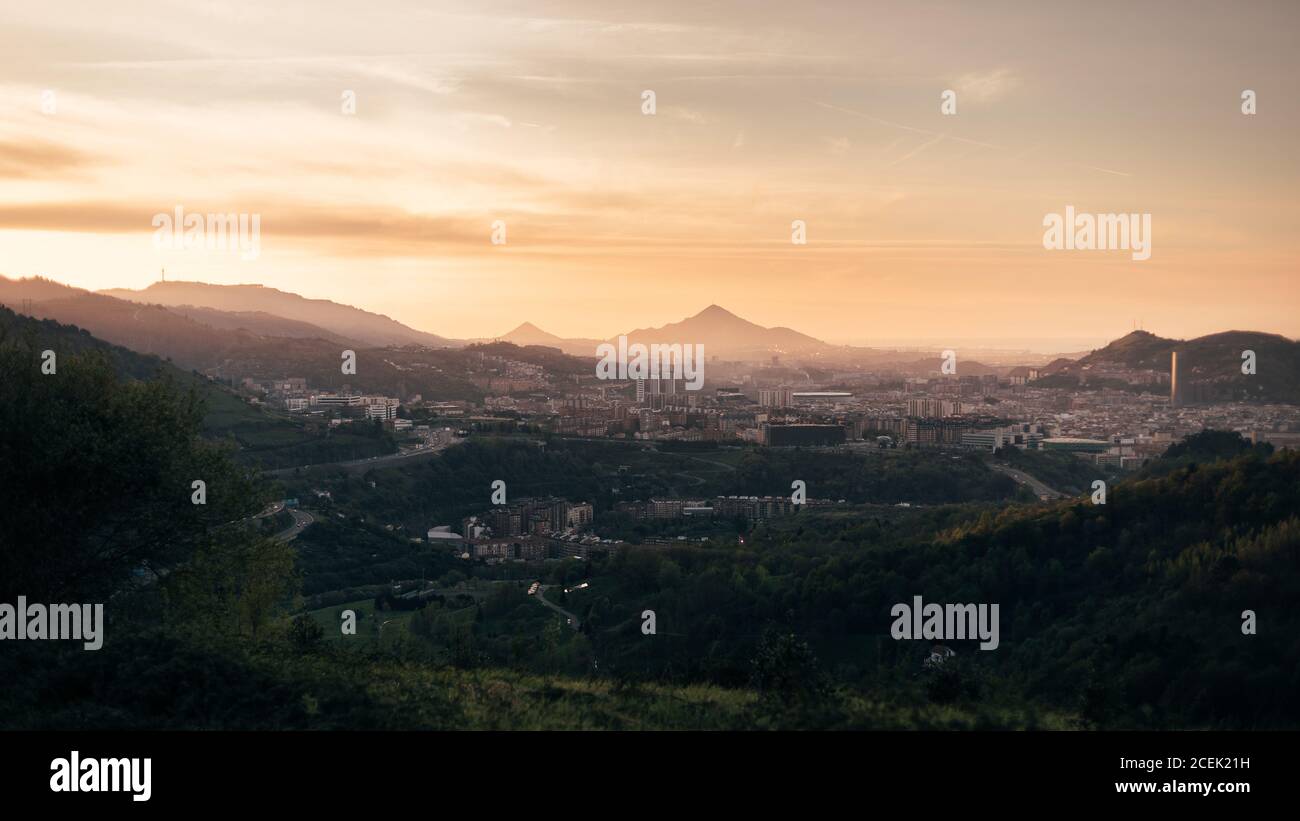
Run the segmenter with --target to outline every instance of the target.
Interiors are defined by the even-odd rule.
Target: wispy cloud
[[[980,103],[988,103],[1002,98],[1019,84],[1019,80],[1009,68],[999,68],[988,71],[963,74],[953,82],[952,87],[959,93],[959,99],[968,99]]]

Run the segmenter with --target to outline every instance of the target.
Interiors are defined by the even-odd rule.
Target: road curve
[[[994,462],[990,464],[994,469],[1010,476],[1020,484],[1028,485],[1040,498],[1053,499],[1065,498],[1065,494],[1050,487],[1036,478],[1020,470]]]
[[[548,608],[557,612],[569,619],[570,626],[576,631],[580,628],[580,622],[576,614],[562,608],[546,599],[543,595],[548,586],[540,586],[535,596],[538,601]]]
[[[296,538],[309,525],[315,521],[314,517],[309,513],[295,509],[288,509],[294,520],[293,524],[284,530],[274,535],[273,538],[279,541],[291,541]]]

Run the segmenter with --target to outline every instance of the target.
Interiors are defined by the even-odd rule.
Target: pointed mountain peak
[[[518,344],[550,344],[561,340],[561,338],[540,328],[529,321],[525,321],[507,333],[497,338],[506,341],[514,342]]]
[[[740,318],[736,315],[716,304],[712,304],[698,313],[694,318]]]

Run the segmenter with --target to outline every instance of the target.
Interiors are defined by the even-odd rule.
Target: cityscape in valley
[[[988,783],[1014,775],[1074,795],[1120,762],[1173,755],[1134,731],[1300,731],[1300,5],[371,1],[362,15],[344,3],[26,3],[0,31],[0,727],[64,747],[65,784],[79,753],[114,754],[123,734],[159,751],[159,797],[178,787],[177,760],[198,773],[342,766],[341,785],[407,794],[431,760],[393,732],[356,744],[352,731],[1084,731],[1088,765],[1060,764],[1049,739],[1033,755],[1079,783],[988,755]],[[577,777],[644,759],[592,746],[563,759]],[[900,733],[883,776],[945,740]],[[926,794],[960,766],[915,767]],[[447,745],[458,762],[499,736]]]
[[[141,664],[184,647],[234,666],[250,688],[287,660],[299,666],[291,698],[230,719],[196,713],[179,727],[404,727],[414,698],[428,728],[999,728],[1093,729],[1292,725],[1294,704],[1285,696],[1237,699],[1242,686],[1283,694],[1294,669],[1275,637],[1255,642],[1257,608],[1283,608],[1299,582],[1292,560],[1300,534],[1300,341],[1244,329],[1174,340],[1140,328],[1087,351],[831,344],[790,328],[760,326],[714,304],[677,322],[597,339],[557,337],[527,322],[500,336],[456,340],[353,306],[261,286],[162,281],[142,290],[87,291],[43,277],[0,278],[0,352],[5,355],[6,487],[63,487],[72,515],[34,518],[12,506],[5,515],[6,544],[40,545],[40,551],[3,553],[8,594],[130,600],[131,613],[101,652]],[[135,727],[178,726],[123,692],[76,702],[77,715],[99,703]],[[13,727],[65,715],[44,688],[11,696]],[[49,666],[58,659],[27,647],[12,659]],[[89,471],[108,483],[70,486],[57,478]],[[342,686],[349,700],[301,712]],[[158,618],[168,620],[167,645],[153,643]],[[130,505],[101,488],[134,488]],[[391,675],[407,684],[397,692],[377,687]],[[1141,618],[1116,621],[1116,601]]]

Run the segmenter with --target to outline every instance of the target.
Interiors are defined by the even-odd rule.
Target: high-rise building
[[[1180,377],[1178,352],[1174,350],[1171,354],[1170,399],[1170,403],[1172,407],[1179,407],[1182,403],[1182,381]]]
[[[926,399],[909,399],[907,415],[912,417],[927,418],[939,418],[963,414],[963,407],[961,401],[924,398]]]
[[[845,440],[845,429],[838,425],[816,424],[763,424],[762,429],[763,444],[776,447],[787,446],[823,446],[844,444]]]
[[[770,389],[759,389],[759,404],[764,407],[790,407],[793,403],[793,389],[788,387]]]

